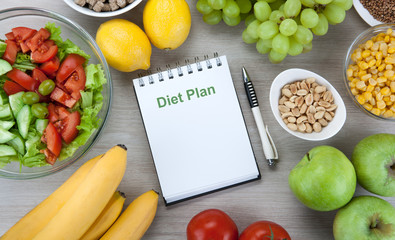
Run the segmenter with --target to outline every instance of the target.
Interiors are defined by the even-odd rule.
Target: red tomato
[[[18,69],[15,68],[6,74],[8,78],[9,78],[19,84],[26,89],[30,91],[35,91],[38,87],[40,83],[34,79],[24,72]]]
[[[61,89],[57,87],[55,87],[50,96],[51,99],[59,103],[60,103],[69,108],[72,108],[75,104],[77,101],[74,99],[68,94]]]
[[[82,66],[83,65],[78,65],[75,70],[76,71],[72,73],[64,85],[65,87],[73,98],[77,100],[79,100],[81,97],[80,91],[84,90],[86,81],[86,77],[84,69]]]
[[[40,69],[44,72],[49,75],[54,75],[57,70],[58,70],[60,63],[59,59],[56,56],[54,57],[48,61],[43,63],[40,67]]]
[[[27,45],[31,50],[33,52],[41,45],[45,42],[44,41],[50,37],[50,32],[47,30],[43,28],[41,28],[30,40],[26,42]]]
[[[13,32],[8,32],[10,33],[6,33],[5,35],[8,40],[10,40],[14,41],[15,40],[15,36],[14,36]]]
[[[16,42],[23,41],[24,41],[33,36],[37,31],[33,29],[25,27],[17,27],[12,29],[12,32],[15,38]]]
[[[57,45],[52,42],[54,41],[48,40],[42,44],[34,51],[31,54],[31,58],[34,62],[39,63],[44,63],[55,57],[58,51],[58,49]]]
[[[46,156],[46,160],[49,164],[53,165],[56,162],[57,156],[53,154],[50,150],[46,149],[42,151],[45,155]]]
[[[57,82],[61,83],[65,80],[76,70],[77,66],[82,65],[86,60],[85,58],[77,54],[69,54],[63,61],[60,66],[58,71],[56,77]]]
[[[236,225],[232,219],[224,212],[220,210],[216,209],[209,209],[199,213],[192,218],[188,224],[187,229],[187,239],[190,240],[238,240],[238,230]]]
[[[56,156],[59,156],[61,149],[62,144],[61,139],[61,137],[59,133],[52,122],[49,122],[45,130],[44,131],[42,138],[42,141],[47,144],[47,146],[48,150]]]
[[[48,118],[49,122],[52,122],[53,123],[59,120],[59,115],[57,111],[56,112],[56,107],[53,103],[49,103],[47,109],[48,107]]]
[[[6,49],[4,53],[2,58],[7,61],[12,65],[13,65],[16,59],[17,54],[18,50],[18,48],[15,42],[10,40],[6,40]]]
[[[18,84],[12,81],[6,80],[3,86],[3,88],[7,95],[12,95],[19,92],[25,91],[27,90]]]
[[[48,79],[48,78],[45,73],[44,73],[40,70],[38,68],[34,68],[36,69],[33,69],[32,74],[32,78],[37,81],[41,83],[42,82]]]
[[[264,239],[279,240],[291,240],[291,238],[287,231],[281,226],[273,222],[269,221],[260,221],[253,223],[246,228],[241,234],[239,240],[260,240]]]
[[[61,136],[64,141],[68,144],[72,142],[77,136],[78,135],[78,131],[77,126],[80,125],[81,119],[80,120],[80,115],[78,111],[76,111],[70,114],[62,120],[58,122],[61,122]]]

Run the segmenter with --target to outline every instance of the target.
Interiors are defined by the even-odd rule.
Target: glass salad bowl
[[[6,39],[5,34],[9,32],[15,27],[26,27],[38,30],[45,27],[47,23],[54,23],[56,27],[61,27],[60,37],[65,41],[69,39],[82,50],[90,56],[88,64],[95,64],[97,69],[102,69],[102,75],[106,79],[106,83],[102,87],[101,93],[103,97],[102,102],[102,106],[100,110],[96,115],[97,119],[90,135],[82,146],[77,145],[74,147],[75,151],[62,160],[58,160],[52,165],[47,164],[42,166],[28,167],[20,163],[20,161],[12,161],[0,168],[0,177],[15,179],[30,179],[45,176],[60,171],[73,163],[85,155],[97,140],[108,118],[112,95],[112,83],[109,68],[103,55],[96,43],[86,30],[76,23],[57,13],[47,10],[35,8],[13,8],[0,11],[0,39]]]

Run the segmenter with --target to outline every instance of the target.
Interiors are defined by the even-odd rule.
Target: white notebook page
[[[163,196],[167,204],[180,200],[260,177],[250,141],[225,56],[220,56],[222,66],[217,66],[216,59],[210,59],[213,68],[208,69],[205,61],[201,62],[202,71],[198,71],[196,64],[190,64],[194,73],[188,74],[187,66],[181,67],[184,76],[178,76],[177,69],[172,70],[174,78],[168,79],[168,71],[162,72],[163,81],[159,81],[158,74],[151,75],[153,84],[149,84],[149,77],[133,80],[135,90],[147,135],[162,191]],[[145,86],[140,86],[141,80],[144,82]]]

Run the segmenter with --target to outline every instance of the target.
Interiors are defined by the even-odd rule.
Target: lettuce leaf
[[[2,57],[6,49],[7,44],[2,40],[0,40],[0,57]]]
[[[17,53],[17,56],[15,62],[12,66],[14,68],[16,68],[20,70],[25,72],[27,70],[34,70],[32,69],[36,68],[36,64],[32,63],[31,60],[30,56],[29,54]]]
[[[46,162],[45,155],[39,152],[42,150],[46,148],[46,147],[41,141],[41,135],[35,128],[31,127],[30,126],[27,139],[25,143],[26,151],[25,155],[20,159],[21,163],[25,166],[30,167],[36,167],[48,165],[49,164]]]

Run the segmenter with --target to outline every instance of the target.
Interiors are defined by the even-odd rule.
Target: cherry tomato
[[[15,63],[16,58],[18,50],[18,48],[15,42],[10,40],[6,40],[6,49],[2,57],[3,59],[7,61],[12,65]]]
[[[82,65],[86,60],[85,58],[77,54],[69,54],[63,61],[60,66],[58,71],[56,77],[57,82],[61,83],[65,80],[76,70],[77,66]]]
[[[55,57],[58,51],[58,46],[55,44],[54,44],[52,40],[47,40],[42,44],[33,52],[31,54],[31,58],[34,62],[39,63],[44,63]]]
[[[3,86],[3,88],[7,95],[12,95],[19,92],[25,91],[27,90],[18,84],[12,81],[6,80]]]
[[[260,240],[264,239],[279,240],[291,240],[291,238],[287,231],[281,226],[276,223],[269,221],[260,221],[253,223],[246,228],[241,234],[239,240]]]
[[[86,78],[85,71],[82,65],[78,65],[75,70],[75,72],[73,72],[65,83],[64,85],[67,90],[74,99],[79,100],[81,97],[80,91],[84,90],[85,88]]]
[[[55,87],[50,96],[50,97],[52,100],[62,104],[67,107],[70,108],[72,108],[75,104],[77,101],[74,99],[68,94],[61,89],[57,87]]]
[[[8,78],[9,78],[17,83],[26,89],[34,92],[38,87],[40,83],[40,82],[35,80],[27,74],[24,72],[18,69],[15,68],[6,74]]]
[[[59,59],[56,56],[54,57],[48,61],[43,63],[40,67],[40,68],[45,74],[50,75],[54,75],[57,70],[58,70],[60,63]]]
[[[49,122],[46,128],[42,137],[42,141],[47,144],[47,146],[48,150],[56,156],[59,156],[61,149],[62,145],[61,136],[55,127],[53,123]]]
[[[224,212],[220,210],[216,209],[209,209],[201,212],[196,215],[192,218],[188,224],[187,229],[187,239],[190,240],[238,240],[238,230],[236,225],[232,219]]]

